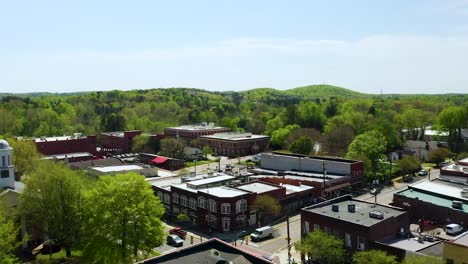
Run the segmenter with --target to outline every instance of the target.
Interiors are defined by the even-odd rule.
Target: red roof
[[[160,156],[159,156],[155,158],[151,161],[152,163],[161,164],[167,161],[168,159],[168,158]]]

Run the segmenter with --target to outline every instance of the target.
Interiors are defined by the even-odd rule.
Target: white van
[[[263,226],[265,227],[257,228],[250,236],[252,241],[256,241],[265,238],[274,236],[273,235],[273,228],[270,226]]]
[[[449,224],[445,226],[445,230],[446,234],[451,235],[455,235],[462,232],[463,231],[463,227],[457,224]]]

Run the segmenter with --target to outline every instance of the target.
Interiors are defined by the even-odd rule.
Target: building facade
[[[50,137],[46,137],[36,138],[34,141],[37,147],[37,150],[44,155],[55,155],[59,154],[80,153],[88,153],[95,154],[97,153],[96,144],[96,136],[84,136],[78,133],[77,133],[72,136]]]
[[[251,133],[245,133],[227,132],[225,133],[219,133],[211,135],[204,136],[200,136],[200,144],[203,146],[208,146],[212,148],[214,153],[231,157],[231,158],[250,155],[257,154],[266,150],[269,144],[270,137],[263,135],[254,135]]]
[[[14,189],[15,187],[15,181],[12,154],[13,149],[9,146],[8,142],[4,140],[0,140],[0,193],[4,187],[5,188]]]
[[[468,263],[468,232],[466,232],[449,241],[444,241],[443,253],[443,257],[447,264],[464,264]]]
[[[363,201],[353,199],[351,195],[346,195],[337,198],[313,205],[302,209],[301,214],[301,234],[306,234],[316,229],[320,229],[325,232],[331,234],[344,241],[345,247],[348,251],[352,252],[372,249],[374,242],[409,232],[409,228],[410,224],[408,214],[400,208],[370,203]]]
[[[229,132],[231,128],[219,127],[212,123],[208,123],[204,122],[199,125],[184,125],[177,127],[169,127],[164,129],[164,133],[165,137],[172,138],[176,138],[182,140],[185,144],[190,145],[191,141],[200,137],[201,136],[212,135],[216,133],[220,133]]]
[[[104,152],[121,154],[122,153],[131,153],[133,144],[133,138],[143,133],[139,130],[132,130],[134,131],[112,132],[105,132],[101,133],[100,138],[102,150]]]

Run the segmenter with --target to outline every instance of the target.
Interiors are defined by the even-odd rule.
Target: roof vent
[[[348,206],[348,212],[354,213],[356,209],[355,204],[353,203],[349,203]]]
[[[468,188],[463,188],[461,192],[461,196],[465,198],[468,198]]]
[[[379,219],[383,219],[384,217],[384,213],[376,210],[374,211],[369,212],[369,216],[370,218]]]
[[[337,212],[339,212],[339,205],[337,204],[333,204],[332,207],[332,211]]]
[[[463,209],[463,203],[461,201],[457,201],[456,200],[452,201],[452,207],[458,209]]]

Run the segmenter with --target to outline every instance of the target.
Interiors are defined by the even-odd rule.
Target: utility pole
[[[287,235],[288,257],[288,264],[292,263],[291,262],[291,246],[290,241],[291,243],[290,233],[289,216],[289,214],[287,214]]]
[[[323,194],[321,195],[325,196],[325,189],[326,185],[325,187],[326,174],[325,161],[322,161],[323,177]]]

